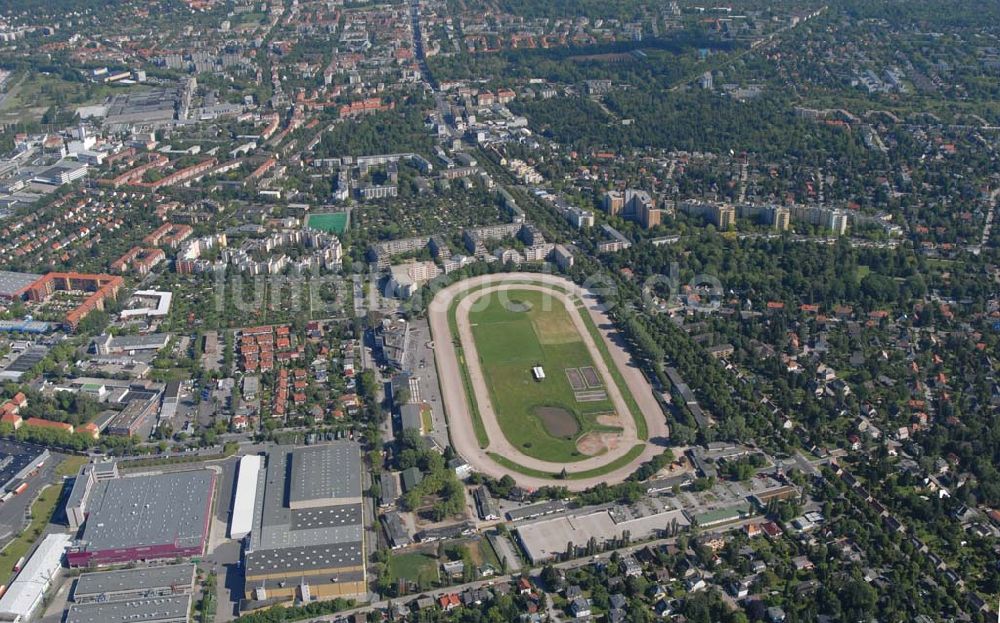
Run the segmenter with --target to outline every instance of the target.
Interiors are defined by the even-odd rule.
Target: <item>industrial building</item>
[[[34,283],[40,279],[42,275],[27,273],[22,273],[7,271],[0,271],[0,299],[11,300],[16,300],[21,299]]]
[[[22,333],[39,335],[48,333],[56,329],[57,325],[47,322],[31,320],[0,320],[0,332],[9,333]]]
[[[66,512],[68,524],[71,530],[78,531],[86,520],[86,509],[96,480],[91,466],[86,464],[80,471],[74,480],[74,484],[66,503]]]
[[[15,382],[19,381],[24,374],[31,370],[45,358],[49,350],[47,346],[32,346],[21,353],[7,367],[0,371],[0,382],[7,381],[11,381]]]
[[[95,351],[98,355],[133,353],[140,351],[158,351],[166,347],[172,335],[158,333],[146,335],[126,335],[122,336],[102,335],[95,338],[93,343]]]
[[[103,572],[85,573],[80,576],[73,591],[73,601],[78,604],[97,602],[132,600],[155,597],[192,594],[194,586],[196,566],[192,563],[116,570]]]
[[[73,544],[67,556],[71,567],[98,566],[139,561],[165,560],[199,555],[204,552],[210,527],[212,499],[216,480],[215,472],[199,470],[115,479],[94,483],[88,497],[86,520],[81,538]]]
[[[474,490],[474,499],[479,517],[484,521],[491,521],[500,519],[500,513],[496,502],[484,484]]]
[[[188,623],[192,599],[191,595],[168,596],[131,599],[124,601],[97,602],[71,605],[64,619],[64,623],[132,623],[140,621],[144,623]]]
[[[403,367],[406,354],[409,347],[410,331],[409,324],[403,319],[394,320],[387,318],[375,328],[375,355],[382,364],[399,369]]]
[[[174,417],[180,404],[181,388],[181,382],[176,380],[167,382],[162,397],[162,402],[160,408],[160,421],[168,421]]]
[[[360,479],[360,449],[356,444],[346,443],[298,448],[291,453],[291,463],[292,479],[290,484],[289,505],[292,510],[362,503]]]
[[[592,508],[575,513],[543,518],[517,527],[518,539],[531,564],[539,564],[551,560],[566,551],[567,542],[582,548],[593,538],[599,546],[609,541],[620,538],[627,531],[635,541],[656,537],[674,523],[679,527],[686,527],[692,523],[683,510],[665,509],[648,515],[636,516],[623,506],[596,510]]]
[[[0,599],[0,620],[17,622],[30,620],[41,605],[53,579],[61,568],[63,555],[70,542],[70,536],[59,533],[47,535]]]
[[[400,427],[402,431],[414,430],[422,434],[423,432],[423,424],[422,407],[418,404],[406,404],[401,406],[399,410],[400,420]]]
[[[107,424],[105,432],[110,435],[127,437],[136,435],[139,431],[149,420],[152,415],[156,412],[159,405],[159,394],[157,391],[152,397],[131,400],[127,402],[125,408],[112,418]]]
[[[75,533],[85,522],[90,498],[97,483],[113,479],[118,477],[117,463],[111,461],[98,463],[92,463],[82,466],[76,477],[72,488],[66,502],[66,512],[69,526]]]
[[[702,528],[709,528],[723,524],[732,522],[751,516],[752,510],[750,502],[742,501],[734,505],[713,510],[694,515],[692,518],[693,523]]]
[[[258,480],[263,460],[260,455],[248,455],[240,459],[234,500],[229,529],[229,537],[233,539],[241,539],[251,532],[253,526],[254,510],[256,506]]]
[[[398,513],[393,511],[382,515],[381,518],[385,531],[386,536],[392,549],[397,549],[408,546],[414,541],[406,525]]]
[[[244,554],[245,584],[245,606],[252,607],[264,603],[297,599],[305,602],[339,597],[357,598],[367,593],[361,479],[361,448],[355,441],[340,441],[329,444],[297,448],[279,447],[267,453],[265,469],[259,471],[254,508],[253,526]]]
[[[37,173],[33,181],[43,184],[58,186],[70,183],[86,176],[89,168],[88,164],[69,160],[60,160],[52,166],[45,169]]]

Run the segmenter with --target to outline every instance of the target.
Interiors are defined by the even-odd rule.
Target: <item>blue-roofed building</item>
[[[56,327],[56,325],[46,322],[30,320],[0,320],[0,332],[13,333],[19,333],[42,334],[53,331]]]

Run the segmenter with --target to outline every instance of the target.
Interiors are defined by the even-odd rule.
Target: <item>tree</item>
[[[561,584],[562,584],[560,575],[553,565],[547,564],[542,570],[539,577],[546,589],[553,592],[561,589]],[[567,548],[567,552],[569,551],[571,544],[568,544]]]

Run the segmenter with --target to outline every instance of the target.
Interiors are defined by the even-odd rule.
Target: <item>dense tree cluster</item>
[[[402,434],[396,459],[398,469],[403,470],[417,467],[423,475],[421,482],[406,492],[401,499],[401,505],[405,510],[414,511],[419,510],[427,497],[433,496],[435,500],[428,511],[433,521],[440,521],[463,510],[465,503],[464,490],[453,470],[448,469],[443,456],[425,444],[418,431],[408,430]]]
[[[353,122],[337,123],[330,131],[323,134],[312,155],[317,158],[330,158],[406,152],[414,152],[424,154],[433,154],[433,139],[424,127],[423,115],[417,102],[408,102],[397,110],[375,113]]]
[[[289,607],[284,605],[278,606],[259,612],[243,615],[236,619],[236,623],[280,623],[296,621],[334,613],[349,609],[355,605],[352,600],[335,599],[331,601],[318,601],[299,606]]]
[[[583,150],[610,148],[620,150],[642,147],[692,151],[729,152],[752,151],[766,158],[792,158],[823,163],[830,155],[864,157],[865,147],[856,136],[797,118],[780,98],[763,96],[744,102],[702,91],[660,93],[646,90],[618,90],[605,96],[606,107],[615,115],[609,115],[601,106],[586,98],[555,98],[547,100],[518,102],[514,109],[528,117],[534,127],[558,142]],[[630,120],[627,126],[620,120]]]

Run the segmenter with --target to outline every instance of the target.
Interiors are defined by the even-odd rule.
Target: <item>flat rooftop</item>
[[[269,573],[281,573],[290,571],[306,574],[312,571],[358,567],[363,564],[362,543],[359,542],[318,546],[298,547],[269,550],[257,550],[246,555],[246,576],[252,576]]]
[[[172,544],[178,547],[196,547],[205,537],[209,509],[214,483],[214,474],[206,470],[121,478],[98,483],[91,498],[89,515],[82,536],[88,551],[122,549],[162,544]]]
[[[94,597],[105,594],[171,589],[190,589],[194,580],[195,565],[191,563],[184,564],[130,569],[82,574],[77,581],[73,598]]]
[[[545,561],[565,551],[567,542],[571,542],[578,546],[584,545],[593,537],[599,545],[611,539],[620,538],[625,531],[629,531],[633,539],[642,540],[655,536],[658,530],[665,530],[675,519],[679,527],[688,526],[690,522],[682,510],[672,510],[628,520],[617,521],[608,509],[544,518],[532,523],[524,524],[517,527],[519,538],[531,562]]]
[[[21,354],[6,368],[6,372],[21,374],[30,370],[44,359],[48,352],[48,348],[37,346],[25,351]]]
[[[6,271],[0,271],[0,298],[9,298],[18,295],[26,288],[42,277],[41,275],[35,274]]]
[[[328,505],[361,502],[361,480],[360,445],[349,441],[299,448],[291,450],[291,480],[289,494],[289,506],[294,509]]]
[[[312,571],[329,570],[344,570],[337,573],[349,573],[364,565],[363,541],[364,537],[363,505],[360,501],[360,445],[349,440],[303,448],[279,447],[268,453],[266,469],[258,475],[258,498],[255,510],[253,534],[254,551],[245,555],[246,575],[301,573],[308,576]],[[293,492],[298,492],[300,500],[307,500],[310,505],[300,508],[289,508]],[[342,503],[337,500],[356,498],[357,502]],[[302,484],[300,480],[318,480],[320,484],[312,483]]]
[[[165,347],[169,342],[171,335],[163,333],[155,333],[146,335],[130,335],[116,336],[110,340],[110,347],[114,349],[127,350],[152,349],[159,349]]]
[[[181,596],[170,596],[70,605],[63,623],[164,623],[187,622],[191,604],[191,594]]]
[[[0,323],[0,331],[13,332],[42,333],[46,333],[55,329],[56,325],[52,323],[40,321],[16,320],[2,320]]]
[[[361,523],[361,504],[353,504],[293,511],[291,518],[291,530],[306,530],[316,528],[323,528],[355,525]]]
[[[517,521],[552,514],[566,510],[568,507],[565,501],[559,500],[548,501],[508,510],[507,515],[511,521]]]
[[[286,447],[276,449],[268,454],[266,470],[261,471],[264,478],[263,488],[258,484],[258,492],[263,491],[259,513],[254,527],[256,548],[260,550],[305,547],[358,542],[362,540],[363,527],[362,506],[360,502],[349,504],[330,504],[299,509],[289,508],[286,504],[287,492],[294,486],[295,478],[310,476],[299,474],[289,468],[299,448],[293,449]],[[328,478],[352,478],[349,474],[341,472],[337,474],[328,474]],[[340,442],[331,445],[343,445],[361,450],[355,442]],[[359,472],[355,477],[360,479],[360,460],[356,465]]]

